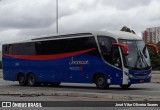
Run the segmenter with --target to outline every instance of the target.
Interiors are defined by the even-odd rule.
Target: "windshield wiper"
[[[136,62],[134,67],[138,69],[140,68],[137,68],[137,67],[139,63],[137,62],[140,62],[140,67],[142,67],[141,55],[140,54],[138,49],[137,53],[137,57]]]
[[[144,57],[144,56],[140,50],[139,51],[140,55],[142,60],[146,67],[150,67],[149,66],[145,58]]]
[[[144,63],[145,67],[149,67],[149,66],[141,51],[139,49],[137,52],[137,59],[135,64],[135,68],[137,68],[138,64],[138,62],[140,62],[140,66],[142,69],[142,61]]]

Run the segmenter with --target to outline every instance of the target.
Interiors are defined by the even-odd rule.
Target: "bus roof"
[[[139,36],[135,34],[127,32],[121,31],[99,31],[97,35],[111,36],[112,37],[116,39],[122,39],[135,40],[142,40],[142,37]]]
[[[142,37],[135,35],[137,34],[128,33],[130,32],[116,31],[98,31],[96,32],[90,32],[82,33],[66,34],[54,34],[50,35],[43,37],[45,36],[38,37],[40,38],[35,38],[27,40],[19,41],[16,42],[12,41],[14,42],[4,43],[7,44],[12,44],[16,43],[31,42],[37,41],[50,40],[64,38],[76,37],[80,37],[85,36],[83,37],[90,36],[95,35],[95,36],[99,35],[102,36],[100,35],[104,36],[108,36],[112,37],[116,39],[121,39],[136,40],[142,40]]]

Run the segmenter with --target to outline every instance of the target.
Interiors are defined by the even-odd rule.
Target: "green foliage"
[[[0,69],[2,69],[2,62],[0,60]]]
[[[151,64],[153,68],[160,67],[160,43],[159,41],[156,45],[158,46],[159,50],[159,51],[158,55],[155,55],[153,48],[149,48],[148,46],[149,55],[150,53]],[[154,44],[153,42],[152,44]]]
[[[126,26],[123,26],[121,30],[119,31],[131,32],[129,33],[137,34],[135,32]]]

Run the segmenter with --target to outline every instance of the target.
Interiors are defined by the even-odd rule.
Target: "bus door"
[[[119,51],[119,47],[113,46],[112,48],[111,55],[112,59],[112,63],[111,63],[113,66],[113,73],[111,73],[112,75],[112,82],[117,84],[121,84],[122,83],[123,75],[122,67],[122,63]]]
[[[104,36],[98,36],[99,45],[100,47],[103,58],[107,65],[106,69],[107,68],[109,70],[107,74],[107,79],[111,79],[107,82],[113,84],[115,84],[120,83],[122,79],[121,78],[123,77],[123,73],[121,68],[122,68],[121,60],[119,51],[119,47],[115,46],[112,45],[113,42],[116,42],[116,40],[110,37]]]

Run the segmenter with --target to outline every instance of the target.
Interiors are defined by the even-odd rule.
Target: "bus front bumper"
[[[146,78],[129,78],[128,82],[131,84],[146,83],[150,83],[151,81],[151,76],[150,76]]]
[[[151,81],[151,69],[147,70],[140,70],[142,71],[136,70],[129,70],[128,79],[129,83],[131,84],[144,83],[150,83]]]

